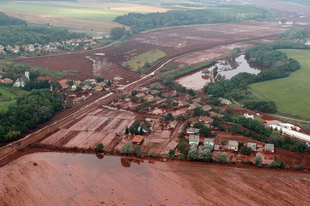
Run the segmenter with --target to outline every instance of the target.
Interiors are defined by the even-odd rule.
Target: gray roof
[[[212,145],[213,147],[214,143],[214,139],[206,138],[204,140],[204,146],[208,145]]]
[[[199,136],[197,135],[190,135],[189,138],[189,144],[196,143],[198,144],[199,142]]]
[[[274,144],[265,144],[265,150],[268,151],[274,150]]]
[[[199,131],[199,129],[195,128],[189,128],[188,130],[187,128],[187,133],[198,133]]]
[[[239,145],[237,141],[229,140],[228,146],[231,147],[238,147],[238,145]]]
[[[253,149],[256,149],[257,147],[257,143],[255,143],[249,142],[247,145],[247,147],[249,147]]]

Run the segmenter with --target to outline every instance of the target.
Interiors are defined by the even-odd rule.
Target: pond
[[[261,70],[264,69],[262,66],[254,66],[249,64],[245,58],[245,55],[238,56],[235,60],[238,65],[234,70],[231,65],[227,64],[218,63],[215,65],[219,68],[218,70],[218,74],[225,76],[226,79],[230,79],[234,76],[242,72],[248,72],[246,73],[256,74],[260,73]],[[181,84],[186,87],[194,90],[198,90],[202,89],[205,85],[211,82],[211,81],[210,77],[202,74],[202,70],[196,72],[186,76],[181,77],[177,79],[176,80],[177,83]],[[210,75],[212,79],[212,70],[213,70],[215,66],[206,69],[210,70]]]

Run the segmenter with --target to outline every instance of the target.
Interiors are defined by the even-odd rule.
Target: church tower
[[[25,76],[29,81],[30,79],[30,74],[27,68],[25,72]]]

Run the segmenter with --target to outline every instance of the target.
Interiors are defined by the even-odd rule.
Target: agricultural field
[[[310,84],[309,80],[310,74],[310,60],[309,58],[310,54],[310,50],[280,50],[286,52],[289,58],[296,59],[301,65],[301,70],[291,73],[290,77],[257,83],[250,85],[250,88],[262,98],[271,100],[275,102],[279,110],[283,112],[306,117],[310,117],[310,109],[308,104],[310,101]]]
[[[133,71],[137,71],[141,68],[144,67],[146,62],[150,64],[148,65],[151,65],[157,61],[157,60],[166,56],[166,54],[160,50],[156,49],[139,55],[137,56],[135,56],[129,60],[122,63],[122,66],[125,67],[130,67]]]
[[[16,98],[18,98],[18,97],[28,93],[27,91],[18,88],[12,87],[8,87],[0,86],[0,112],[1,110],[6,111],[9,107],[9,106],[15,103],[16,102]]]

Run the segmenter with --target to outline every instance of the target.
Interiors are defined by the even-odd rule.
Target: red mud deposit
[[[245,169],[183,163],[170,163],[152,162],[133,159],[106,156],[99,160],[95,155],[51,153],[37,153],[35,154],[27,155],[11,163],[0,169],[0,205],[123,205],[310,205],[308,192],[310,181],[310,174],[282,172],[277,171]]]

